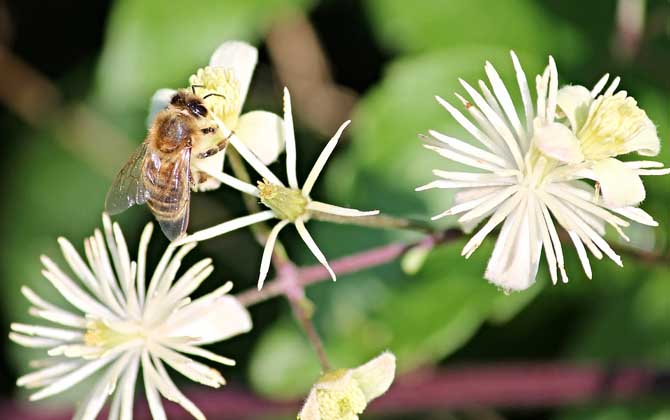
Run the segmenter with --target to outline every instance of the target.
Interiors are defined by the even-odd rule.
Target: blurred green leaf
[[[307,7],[313,0],[201,0],[196,4],[181,1],[166,3],[159,0],[136,1],[132,0],[121,0],[116,2],[107,28],[105,45],[102,52],[97,75],[97,95],[104,105],[113,111],[132,107],[146,107],[151,96],[156,89],[164,87],[179,87],[187,85],[188,76],[207,64],[210,56],[218,45],[226,40],[238,39],[256,42],[273,21],[297,8]]]
[[[596,300],[593,304],[591,319],[586,321],[570,347],[571,356],[585,360],[601,359],[618,362],[646,362],[656,366],[670,366],[670,329],[667,324],[670,317],[670,269],[662,268],[647,272],[638,262],[626,261],[635,270],[619,271],[615,275],[620,278],[633,277],[627,281],[627,287],[615,287],[601,299]]]
[[[517,105],[521,104],[509,51],[502,48],[456,47],[440,51],[402,58],[393,62],[386,70],[382,81],[361,99],[352,120],[352,145],[328,170],[328,191],[341,200],[352,200],[362,208],[379,208],[383,211],[425,219],[451,206],[452,194],[451,190],[433,190],[417,193],[413,189],[432,180],[431,169],[453,169],[462,166],[440,157],[423,147],[416,135],[435,129],[469,142],[477,143],[434,99],[434,95],[440,95],[457,107],[461,107],[453,92],[464,92],[458,81],[459,76],[474,85],[479,78],[485,78],[484,65],[487,59],[496,66]],[[519,56],[529,81],[546,65],[545,57],[531,57],[520,51]]]
[[[506,295],[482,279],[482,272],[492,248],[488,242],[466,264],[460,254],[463,242],[443,246],[433,251],[420,271],[414,277],[403,277],[397,263],[393,265],[394,277],[403,281],[391,286],[387,275],[357,275],[338,282],[336,290],[327,304],[319,306],[319,319],[328,353],[337,367],[352,367],[362,363],[386,349],[397,354],[400,371],[407,371],[420,365],[434,363],[457,350],[487,321],[503,322],[524,307],[543,288],[538,284],[526,292]],[[294,397],[306,393],[318,374],[315,357],[301,333],[290,319],[285,319],[266,332],[252,356],[251,381],[258,391],[274,397]]]
[[[583,53],[585,44],[581,41],[580,34],[567,23],[551,15],[537,2],[529,0],[506,1],[492,0],[470,0],[466,1],[446,0],[424,0],[418,5],[412,2],[400,0],[367,0],[367,7],[371,15],[374,29],[384,45],[392,49],[404,51],[422,51],[446,48],[456,46],[497,45],[509,49],[530,51],[540,56],[552,54],[564,60],[573,60]]]

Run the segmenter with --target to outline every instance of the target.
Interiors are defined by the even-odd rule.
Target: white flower
[[[339,216],[350,217],[370,216],[378,214],[378,210],[365,212],[324,203],[310,199],[310,193],[317,179],[338,142],[343,131],[350,122],[343,123],[321,153],[306,179],[302,187],[299,187],[296,172],[296,149],[290,98],[288,89],[284,88],[284,137],[286,141],[286,160],[288,183],[288,188],[228,129],[222,121],[218,120],[219,128],[227,137],[230,133],[229,141],[241,155],[264,179],[256,187],[222,172],[206,172],[211,176],[226,184],[243,192],[260,198],[260,200],[269,210],[237,218],[195,233],[177,242],[184,243],[204,240],[227,233],[240,228],[275,218],[280,219],[269,234],[263,253],[258,283],[260,290],[268,273],[273,249],[278,235],[285,226],[292,223],[305,243],[317,259],[328,271],[334,281],[337,277],[304,225],[315,211]]]
[[[606,74],[591,91],[582,86],[565,86],[558,91],[557,102],[558,109],[567,119],[571,130],[565,130],[537,143],[538,148],[546,155],[562,162],[576,164],[584,162],[584,177],[598,182],[601,190],[604,202],[615,207],[640,204],[645,198],[645,189],[638,172],[614,157],[635,151],[644,156],[656,156],[660,150],[660,143],[655,126],[643,110],[637,106],[637,102],[624,91],[616,92],[620,79],[616,77],[604,94],[600,95],[610,76]],[[654,174],[662,174],[667,172],[662,169]],[[651,165],[658,165],[658,162],[644,162]],[[568,155],[564,151],[568,149],[574,152]]]
[[[564,283],[568,280],[564,267],[563,253],[555,221],[566,230],[575,247],[587,277],[592,276],[586,248],[599,260],[605,254],[618,265],[622,264],[620,258],[604,239],[606,223],[627,239],[621,228],[630,224],[620,216],[651,226],[658,225],[646,212],[630,205],[613,206],[609,201],[598,200],[595,188],[582,179],[593,179],[594,165],[584,161],[585,150],[570,128],[557,118],[557,101],[562,99],[569,122],[588,119],[578,114],[585,109],[574,97],[584,92],[577,87],[568,98],[559,97],[557,68],[552,57],[544,73],[536,77],[537,100],[534,106],[526,77],[516,56],[511,53],[524,110],[525,124],[519,118],[509,92],[491,63],[487,63],[485,68],[492,90],[483,81],[479,82],[481,94],[462,79],[461,83],[472,99],[472,103],[457,94],[474,123],[445,100],[437,96],[438,101],[480,145],[476,146],[469,143],[432,130],[425,146],[448,159],[474,168],[478,172],[433,171],[440,179],[417,189],[440,188],[458,189],[455,198],[455,205],[433,219],[451,215],[460,215],[458,220],[468,232],[483,221],[489,219],[464,247],[463,253],[467,258],[477,249],[487,235],[499,225],[503,224],[485,274],[488,280],[506,290],[524,290],[534,283],[541,254],[544,250],[552,281],[556,284],[559,270]],[[629,171],[639,175],[660,175],[668,172],[657,162],[623,162],[600,161],[597,165],[617,165],[619,171]],[[600,178],[601,187],[607,196],[633,194],[639,186],[621,182],[615,187],[616,191],[604,191],[606,185],[609,190],[612,184]],[[553,150],[550,154],[540,152],[539,148]],[[601,173],[611,173],[611,168],[607,168]],[[611,152],[618,154],[619,148]]]
[[[209,110],[231,130],[235,132],[239,138],[262,161],[267,164],[275,161],[284,148],[284,143],[281,118],[274,113],[263,111],[251,111],[240,115],[257,61],[258,53],[256,48],[244,42],[238,41],[228,41],[219,46],[212,56],[208,66],[199,70],[189,78],[189,83],[201,98],[211,94],[204,100]],[[222,171],[225,153],[221,152],[200,160],[197,155],[214,146],[226,137],[218,133],[208,137],[208,142],[199,142],[195,147],[192,154],[192,169],[194,178],[198,180],[198,172]],[[155,116],[159,111],[165,108],[176,91],[171,89],[160,89],[152,96],[148,125],[152,124]],[[211,190],[219,187],[221,182],[211,177],[196,186],[199,191]]]
[[[299,420],[358,420],[358,415],[362,413],[370,401],[380,396],[386,392],[394,380],[396,365],[396,358],[392,353],[386,352],[367,363],[354,369],[341,369],[329,372],[323,375],[313,387],[298,417]]]
[[[105,213],[103,217],[104,235],[98,229],[85,243],[86,263],[67,239],[58,240],[65,259],[79,282],[64,272],[48,257],[43,256],[43,275],[76,310],[64,309],[45,300],[26,286],[21,290],[32,305],[30,313],[52,324],[48,326],[13,323],[10,339],[23,346],[47,350],[49,359],[39,362],[40,369],[18,379],[17,384],[29,388],[41,388],[29,398],[39,400],[67,390],[98,371],[102,371],[100,378],[78,408],[75,418],[94,420],[102,409],[108,397],[112,396],[109,419],[132,419],[134,393],[138,372],[141,365],[145,391],[153,419],[167,419],[159,395],[179,404],[197,419],[205,419],[201,411],[180,392],[168,375],[165,364],[191,380],[213,387],[220,387],[226,382],[218,371],[187,356],[196,356],[227,365],[234,365],[234,361],[217,355],[200,347],[251,330],[251,322],[248,312],[236,299],[225,294],[233,287],[229,283],[210,293],[192,301],[189,296],[213,271],[210,258],[200,261],[175,280],[183,258],[196,244],[181,247],[169,246],[151,276],[146,290],[146,255],[153,224],[147,224],[140,239],[137,262],[131,260],[122,231]]]

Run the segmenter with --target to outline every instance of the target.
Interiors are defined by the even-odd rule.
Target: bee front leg
[[[197,155],[197,158],[202,159],[207,158],[216,154],[224,150],[228,143],[228,138],[233,135],[232,131],[229,136],[224,139],[213,147],[202,152]],[[203,132],[208,129],[206,128],[207,129],[203,129]],[[216,130],[215,127],[214,130]]]

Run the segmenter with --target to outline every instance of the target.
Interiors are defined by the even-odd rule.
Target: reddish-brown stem
[[[643,367],[612,367],[549,362],[545,363],[528,363],[479,365],[443,368],[438,371],[418,372],[400,377],[387,393],[373,403],[367,412],[381,414],[399,414],[431,411],[435,412],[476,407],[508,408],[531,407],[537,408],[571,406],[597,401],[604,403],[629,400],[639,396],[666,395],[670,390],[670,371],[654,371]],[[280,402],[264,399],[231,384],[224,392],[198,387],[186,391],[187,396],[202,409],[208,418],[239,420],[245,419],[292,416],[298,411],[302,401]],[[9,418],[55,420],[70,419],[69,413],[38,410],[33,406],[21,406],[14,403],[6,403],[0,407],[0,418]],[[166,401],[165,406],[168,418],[178,420],[191,418],[182,408]],[[150,416],[145,402],[137,402],[135,419],[150,420]]]
[[[339,275],[355,272],[389,263],[401,256],[410,249],[418,246],[429,248],[441,243],[451,242],[462,237],[462,232],[456,228],[428,235],[418,241],[411,243],[396,243],[375,248],[334,260],[330,264],[333,270]],[[242,292],[236,296],[244,306],[250,306],[277,296],[284,294],[286,285],[279,277],[265,284],[262,290],[252,289]],[[319,282],[330,279],[328,272],[322,265],[316,265],[296,269],[296,281],[301,288]]]

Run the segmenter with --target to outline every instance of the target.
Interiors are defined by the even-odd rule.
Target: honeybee
[[[201,98],[195,92],[196,86],[191,86],[191,91],[184,89],[177,91],[166,108],[157,114],[145,140],[136,150],[117,175],[107,194],[105,201],[106,211],[111,214],[117,214],[134,205],[146,203],[158,222],[164,234],[172,241],[184,234],[188,226],[190,205],[190,190],[208,177],[204,174],[197,174],[195,180],[191,172],[191,159],[193,150],[198,150],[206,136],[216,135],[217,129],[207,117],[209,112],[203,100],[215,94],[208,94]],[[223,150],[227,143],[227,137],[213,147],[198,153],[196,157],[202,159],[213,155]]]

